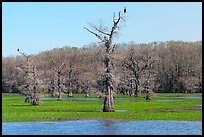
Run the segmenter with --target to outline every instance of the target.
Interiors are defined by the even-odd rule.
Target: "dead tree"
[[[151,74],[150,74],[149,70],[147,73],[148,73],[145,79],[144,87],[143,90],[145,94],[145,99],[147,100],[151,100],[152,98],[153,93],[151,88],[150,87],[149,83],[150,84],[149,82],[151,81],[149,79]]]
[[[70,65],[68,70],[67,68],[67,79],[66,83],[68,83],[68,87],[67,90],[68,88],[67,92],[67,96],[69,97],[73,97],[74,81],[73,83],[74,79],[73,81],[74,77],[77,77],[74,75],[76,75],[74,71],[75,71],[75,69],[73,65],[71,65]]]
[[[63,92],[65,88],[63,84],[63,77],[64,79],[62,72],[65,66],[65,62],[64,64],[61,60],[56,60],[58,59],[51,56],[53,55],[50,55],[49,53],[47,54],[50,60],[49,61],[50,64],[53,65],[52,69],[54,72],[52,77],[50,81],[50,85],[49,92],[50,92],[52,96],[57,96],[57,101],[61,101],[61,97],[62,93]]]
[[[156,60],[157,59],[153,59],[149,60],[150,56],[145,57],[147,53],[142,54],[142,53],[139,55],[135,55],[135,49],[132,47],[131,46],[130,52],[127,57],[126,57],[122,63],[122,67],[123,65],[126,69],[130,70],[130,71],[132,75],[131,74],[132,78],[131,76],[132,81],[134,81],[135,87],[135,96],[138,97],[140,96],[140,89],[141,81],[140,79],[144,71],[152,65]],[[148,54],[152,53],[156,50],[154,48],[150,50],[146,48],[150,48],[148,47],[147,47],[143,50],[146,52],[148,52]]]
[[[49,85],[48,92],[49,93],[50,93],[53,98],[55,95],[55,87],[54,83],[55,85],[54,78],[55,77],[51,78]]]
[[[143,74],[145,79],[144,83],[144,87],[143,90],[144,88],[145,98],[147,100],[151,100],[153,95],[153,84],[152,75],[154,75],[154,68],[152,66],[155,61],[157,61],[157,54],[155,54],[155,48],[152,50],[146,50],[144,54],[145,55],[144,60],[145,64],[147,64]],[[152,53],[154,53],[154,57],[153,55]]]
[[[30,56],[25,54],[25,53],[20,52],[20,51],[18,48],[17,51],[25,57],[26,57],[26,62],[24,66],[22,67],[24,68],[17,67],[17,69],[24,73],[25,83],[26,84],[22,85],[19,87],[22,92],[26,97],[25,98],[25,102],[31,102],[32,105],[39,105],[40,91],[39,89],[38,91],[40,85],[40,81],[37,77],[37,70],[36,66],[34,66],[32,65],[30,59],[29,61]]]
[[[113,18],[113,25],[110,32],[105,29],[102,25],[98,26],[95,26],[91,25],[91,27],[97,32],[94,32],[85,27],[84,28],[89,32],[97,37],[104,45],[105,49],[105,53],[103,61],[103,64],[105,68],[104,77],[105,77],[104,81],[106,96],[104,100],[103,112],[111,112],[115,111],[114,106],[114,101],[113,97],[114,91],[114,83],[113,78],[111,72],[112,57],[111,54],[115,49],[115,45],[112,45],[112,40],[116,33],[117,35],[117,30],[119,29],[119,25],[118,27],[120,21],[124,21],[124,12],[121,16],[121,12],[118,13],[118,17],[116,20],[115,15],[114,13]]]
[[[62,76],[61,75],[63,74],[61,74],[63,66],[66,64],[63,63],[55,69],[54,70],[56,74],[56,88],[57,94],[56,92],[57,97],[57,101],[60,101],[61,99],[61,95],[63,91]]]

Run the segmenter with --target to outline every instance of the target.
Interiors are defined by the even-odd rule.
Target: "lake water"
[[[74,121],[54,122],[2,122],[2,134],[5,135],[201,135],[202,133],[202,122],[194,121],[174,121],[170,120],[148,121],[136,121],[124,122],[105,120],[72,120]]]

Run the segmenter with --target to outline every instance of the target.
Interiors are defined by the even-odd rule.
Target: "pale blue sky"
[[[112,25],[112,17],[114,12],[122,11],[125,6],[127,9],[126,20],[118,38],[114,40],[114,43],[127,43],[131,41],[138,43],[146,43],[156,41],[181,40],[186,41],[195,41],[202,40],[202,2],[132,2],[58,2],[8,2],[2,2],[2,56],[15,56],[19,53],[15,49],[19,48],[24,52],[28,54],[36,54],[40,52],[66,46],[70,46],[83,47],[84,45],[88,45],[93,42],[98,42],[98,39],[83,28],[84,27],[89,27],[88,23],[98,24],[98,20],[102,19],[105,25],[110,26]]]

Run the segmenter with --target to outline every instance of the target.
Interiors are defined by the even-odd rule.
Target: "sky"
[[[16,49],[18,48],[23,52],[27,54],[37,54],[44,51],[51,50],[54,48],[59,48],[67,46],[74,47],[82,47],[98,41],[100,40],[83,28],[84,27],[90,28],[89,23],[97,25],[101,20],[105,26],[111,27],[113,23],[112,19],[115,11],[116,15],[119,11],[123,11],[125,6],[127,9],[125,22],[122,22],[119,36],[113,40],[114,43],[127,43],[131,42],[140,43],[147,43],[157,41],[168,41],[172,40],[193,41],[197,41],[202,40],[202,2],[2,2],[2,56],[4,57],[20,55],[19,54]]]

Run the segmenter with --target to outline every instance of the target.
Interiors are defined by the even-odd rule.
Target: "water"
[[[77,101],[102,101],[103,103],[104,99],[102,98],[74,98],[64,97],[66,98],[62,98],[62,100]],[[114,98],[114,101],[117,102],[124,102],[135,101],[140,102],[144,100],[134,100],[126,98]],[[183,100],[151,100],[151,102],[180,102]],[[172,96],[172,98],[202,98],[202,96]],[[56,100],[56,98],[42,98],[39,100]],[[165,98],[167,98],[167,96],[162,97]]]
[[[75,121],[53,122],[2,122],[2,134],[5,135],[61,135],[201,135],[202,133],[202,122],[194,121],[171,121],[173,120],[167,121],[162,120],[158,121],[140,121],[122,122],[106,120],[75,120]]]
[[[170,98],[168,97],[175,98],[202,98],[202,96],[160,96],[163,98],[168,98],[166,97]]]
[[[77,101],[104,101],[104,99],[102,98],[70,98],[66,97],[68,98],[62,98],[62,100]],[[141,102],[144,100],[133,100],[126,98],[115,98],[114,101],[117,102],[125,102],[134,101]],[[180,100],[150,100],[153,102],[180,102]],[[42,98],[39,100],[58,100],[55,98]]]
[[[181,100],[152,100],[152,102],[181,102]]]
[[[70,98],[66,97],[61,99],[63,100],[78,101],[104,101],[104,99],[102,98]],[[119,102],[124,102],[127,101],[125,102],[130,101],[128,99],[124,98],[115,98],[114,101]],[[55,98],[42,98],[39,100],[58,100]]]
[[[202,96],[177,96],[174,98],[202,98]]]

